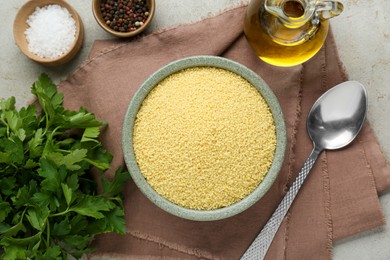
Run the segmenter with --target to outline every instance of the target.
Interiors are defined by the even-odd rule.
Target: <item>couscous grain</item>
[[[194,67],[177,72],[164,79],[148,94],[136,116],[133,135],[133,146],[137,162],[141,172],[151,186],[161,195],[173,203],[188,208],[200,210],[210,210],[228,206],[242,199],[253,191],[263,179],[272,163],[276,145],[276,131],[272,114],[267,104],[256,88],[239,75],[223,69],[212,67]]]

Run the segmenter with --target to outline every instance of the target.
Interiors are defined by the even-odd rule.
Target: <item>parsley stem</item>
[[[19,223],[22,224],[24,216],[27,210],[27,207],[25,207],[22,213]]]
[[[53,214],[50,214],[49,217],[54,217],[63,215],[67,214],[70,210],[69,211],[69,206],[65,211]]]
[[[1,123],[2,121],[5,126],[6,126],[7,132],[7,137],[9,137],[10,133],[10,128],[7,122],[2,118],[1,117]]]
[[[45,113],[46,125],[46,126],[44,134],[46,134],[48,132],[50,125],[49,117],[47,113]]]
[[[50,247],[50,225],[48,217],[46,221],[47,233],[46,246],[48,250]]]
[[[56,151],[69,154],[70,153],[72,152],[69,150],[60,149],[56,149]]]

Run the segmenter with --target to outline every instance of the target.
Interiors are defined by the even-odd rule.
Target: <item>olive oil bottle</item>
[[[324,43],[328,34],[329,26],[328,19],[341,13],[343,8],[341,3],[334,1],[306,0],[252,0],[247,8],[244,24],[244,33],[249,43],[259,58],[272,65],[285,67],[297,65],[306,61],[312,57],[320,50]]]

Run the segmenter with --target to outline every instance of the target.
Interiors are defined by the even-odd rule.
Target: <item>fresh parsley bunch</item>
[[[97,185],[88,172],[93,166],[101,172],[109,168],[112,157],[102,146],[98,139],[100,127],[106,123],[97,120],[94,115],[82,108],[78,111],[71,111],[64,109],[62,95],[47,75],[42,74],[32,87],[32,92],[37,98],[40,105],[40,110],[34,104],[16,111],[14,97],[0,101],[0,259],[67,259],[69,255],[79,259],[83,254],[93,252],[88,246],[96,234],[108,232],[125,233],[124,209],[120,193],[129,177],[128,173],[117,170],[114,179],[110,181],[102,176],[101,183],[102,192],[97,195]]]

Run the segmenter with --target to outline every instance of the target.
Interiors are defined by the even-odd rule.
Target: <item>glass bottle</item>
[[[343,6],[341,2],[330,0],[252,0],[249,4],[246,11],[244,26],[244,32],[248,41],[260,59],[268,63],[273,65],[286,67],[300,64],[308,60],[318,52],[324,43],[329,29],[329,19],[340,14],[343,10]]]

